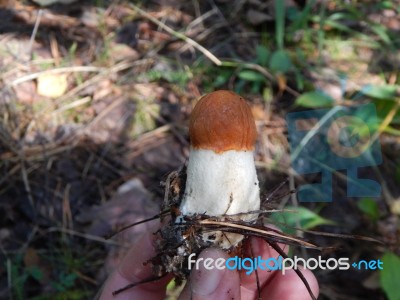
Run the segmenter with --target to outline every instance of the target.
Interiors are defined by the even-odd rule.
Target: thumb
[[[178,300],[184,300],[188,299],[199,300],[208,299],[206,300],[221,299],[240,299],[240,282],[239,273],[225,268],[225,261],[229,258],[228,254],[220,249],[211,248],[203,251],[199,256],[196,263],[192,266],[193,270],[187,283]],[[223,269],[217,269],[218,265],[224,267]]]

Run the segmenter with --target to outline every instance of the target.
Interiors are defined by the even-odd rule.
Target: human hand
[[[147,261],[156,255],[153,245],[155,237],[150,233],[146,233],[141,238],[130,250],[114,273],[110,275],[104,286],[100,296],[100,300],[113,299],[117,300],[134,299],[143,299],[156,300],[165,298],[166,286],[173,276],[168,275],[159,280],[148,283],[140,284],[112,297],[112,292],[132,283],[143,281],[153,276],[150,264],[143,267],[143,262]],[[209,270],[205,268],[203,264],[199,264],[200,268],[197,270],[193,269],[190,276],[178,300],[194,299],[193,300],[233,299],[252,300],[258,297],[257,281],[255,272],[249,275],[245,275],[245,270],[237,271],[225,269],[221,270],[217,269]],[[258,269],[261,299],[273,300],[277,299],[281,300],[290,299],[302,300],[311,298],[304,284],[293,270],[288,270],[284,276],[280,271],[268,271]],[[280,255],[260,238],[250,238],[245,245],[244,257],[255,257],[260,256],[264,259],[271,257],[276,258]],[[229,255],[221,249],[210,248],[203,251],[197,259],[202,258],[221,258],[228,259]],[[319,288],[315,276],[308,270],[301,269],[312,290],[314,295],[318,296]],[[279,246],[287,252],[288,247]]]

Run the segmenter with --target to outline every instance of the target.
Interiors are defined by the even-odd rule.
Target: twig
[[[299,205],[297,197],[297,193],[293,193],[290,198],[293,206],[297,209],[299,208]],[[291,190],[295,190],[295,184],[294,175],[291,173],[288,174],[289,178],[289,187]],[[295,216],[296,227],[299,228],[303,227],[301,225],[300,218],[299,216]],[[302,231],[300,230],[296,230],[296,235],[302,238],[304,238],[304,235]],[[305,251],[305,247],[300,249],[302,257],[307,257],[307,252]]]
[[[71,185],[68,183],[65,188],[63,195],[62,206],[62,224],[64,229],[72,228],[73,226],[73,222],[70,204],[69,194],[70,192]]]
[[[42,75],[47,74],[58,74],[62,73],[81,72],[100,72],[104,70],[104,68],[102,68],[91,66],[70,66],[72,67],[59,68],[48,70],[30,74],[19,78],[11,82],[8,86],[14,87],[24,82],[36,79]]]
[[[30,232],[28,237],[21,248],[20,248],[19,252],[21,253],[25,253],[31,242],[35,236],[38,231],[38,227],[39,226],[35,225],[34,226],[31,232]]]
[[[317,300],[317,299],[313,293],[313,292],[307,280],[304,276],[300,269],[295,268],[293,269],[298,276],[301,280],[305,286],[310,295],[312,299],[313,300]],[[281,256],[286,259],[288,258],[287,254],[283,251],[277,243],[272,241],[267,241],[268,244]]]
[[[133,10],[134,10],[141,15],[157,25],[160,28],[164,30],[177,38],[182,40],[188,44],[192,46],[198,50],[202,53],[215,64],[220,67],[222,64],[221,60],[220,60],[213,54],[208,50],[192,39],[179,32],[176,31],[170,27],[161,22],[137,6],[133,4],[130,4]]]
[[[123,61],[109,68],[103,68],[99,69],[100,73],[96,75],[89,79],[72,89],[62,96],[54,101],[54,105],[58,105],[64,101],[77,94],[77,93],[91,85],[96,83],[104,78],[110,78],[112,75],[124,70],[135,67],[154,63],[152,59],[141,59],[143,60],[131,61]],[[45,109],[38,114],[40,115],[46,113],[48,110]]]
[[[257,64],[244,62],[240,61],[223,61],[222,63],[221,61],[221,66],[232,67],[242,67],[247,69],[254,70],[265,76],[268,79],[273,82],[277,82],[277,81],[276,77],[272,74],[265,68]],[[300,97],[300,93],[290,87],[286,85],[284,89],[291,94],[296,97]]]
[[[94,235],[83,233],[73,230],[64,228],[54,227],[50,227],[47,231],[48,233],[55,232],[60,232],[84,238],[90,240],[106,244],[128,247],[131,245],[127,244],[123,244],[116,242],[112,240],[107,240],[102,237],[101,237]]]
[[[53,111],[52,114],[57,114],[61,112],[63,112],[70,109],[78,107],[87,103],[91,101],[92,99],[92,98],[88,96],[70,103]]]
[[[7,278],[8,288],[10,292],[9,294],[10,300],[13,300],[12,285],[13,287],[12,277],[13,279],[12,272],[12,263],[10,259],[8,257],[7,260]]]
[[[21,164],[21,174],[25,189],[29,202],[31,206],[32,211],[35,215],[36,218],[36,212],[34,204],[34,200],[32,194],[30,185],[28,177],[25,166],[25,158],[23,152],[20,154]]]
[[[98,286],[99,283],[94,279],[86,275],[85,275],[79,271],[77,270],[76,269],[75,273],[77,276],[86,281],[96,286]]]
[[[333,116],[339,111],[342,109],[340,106],[336,106],[328,111],[311,129],[304,137],[300,142],[291,155],[291,161],[295,161],[304,148],[308,143],[317,133],[320,128]]]
[[[28,50],[29,55],[30,59],[32,57],[32,53],[33,43],[35,39],[40,23],[41,17],[43,13],[43,10],[41,9],[39,9],[37,13],[37,15],[34,27],[29,41]]]
[[[270,228],[265,229],[261,229],[243,225],[232,223],[208,220],[206,219],[207,220],[202,220],[197,224],[202,225],[216,225],[223,226],[229,228],[235,228],[243,230],[246,230],[250,232],[255,232],[263,235],[264,236],[270,236],[279,238],[301,244],[305,247],[313,248],[317,249],[318,247],[312,244],[305,241],[303,241],[294,237],[289,236],[279,233],[270,230]]]
[[[197,40],[200,41],[204,40],[208,35],[212,34],[215,30],[226,26],[225,24],[221,23],[217,24],[216,24],[207,29],[202,31],[201,33],[197,34]],[[190,50],[191,45],[187,44],[184,44],[179,50],[180,53],[187,51],[189,48]],[[195,34],[192,31],[191,35]]]
[[[113,99],[113,101],[97,115],[86,127],[86,130],[90,130],[90,128],[96,124],[111,111],[119,105],[123,104],[126,99],[124,97],[121,97]]]
[[[255,270],[256,281],[257,291],[257,296],[258,294],[257,300],[261,300],[262,299],[261,296],[261,292],[260,281],[258,271],[256,267]],[[252,257],[250,258],[254,259],[255,257],[253,249],[253,245],[250,241],[250,247],[251,255]]]
[[[24,147],[23,152],[23,159],[19,152],[15,152],[17,153],[11,152],[7,152],[3,154],[0,154],[0,160],[12,162],[17,162],[22,159],[27,162],[28,161],[43,160],[43,154],[45,151],[47,155],[51,156],[71,149],[75,147],[78,141],[76,140],[69,139],[64,141],[63,140],[63,144],[69,142],[69,144],[64,146],[60,146],[62,142],[58,143],[53,143],[44,145]]]
[[[161,279],[165,277],[168,273],[165,274],[160,276],[154,276],[136,283],[131,283],[122,288],[119,289],[112,292],[112,296],[114,296],[114,297],[123,292],[134,287],[139,285],[148,283],[156,281]]]
[[[112,238],[112,237],[125,230],[141,224],[154,220],[159,219],[163,216],[168,214],[169,212],[170,214],[169,210],[165,210],[160,213],[153,216],[149,218],[141,220],[132,224],[130,224],[121,228],[117,231],[110,234],[105,237],[106,240],[108,240]]]
[[[371,144],[378,138],[385,129],[392,121],[400,107],[400,98],[397,98],[396,100],[396,104],[394,105],[380,125],[378,129],[372,137],[370,143]]]
[[[194,27],[198,25],[203,23],[206,19],[214,15],[218,11],[214,8],[210,10],[202,15],[201,15],[195,19],[191,22],[189,24],[187,27],[187,30],[189,30]]]

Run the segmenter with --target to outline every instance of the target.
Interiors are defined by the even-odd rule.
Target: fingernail
[[[199,258],[204,258],[199,265],[199,269],[193,271],[191,275],[191,287],[193,295],[206,296],[211,295],[218,287],[226,269],[221,270],[216,268],[210,269],[205,268],[204,264],[206,260],[210,258],[214,261],[221,256],[220,250],[212,249],[207,250],[203,251]],[[224,252],[222,255],[226,255]]]

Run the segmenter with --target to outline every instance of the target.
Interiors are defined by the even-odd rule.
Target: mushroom
[[[189,131],[191,147],[187,169],[187,178],[185,190],[180,208],[182,216],[201,214],[213,217],[229,218],[251,222],[259,216],[253,213],[247,215],[242,213],[259,210],[260,204],[259,182],[257,177],[253,155],[257,134],[255,123],[250,108],[244,99],[231,91],[221,90],[211,93],[201,98],[193,110],[190,120]],[[226,249],[236,245],[243,239],[242,235],[232,233],[226,234],[219,232],[203,233],[203,239],[217,244]]]

